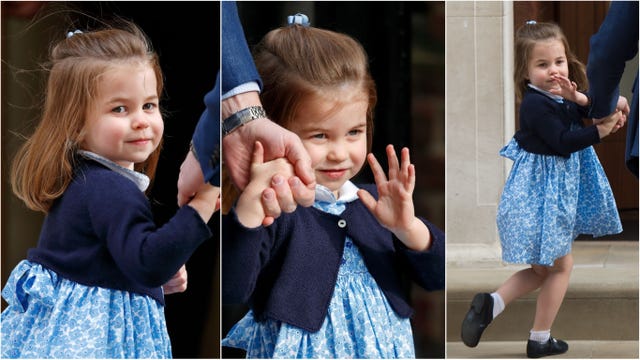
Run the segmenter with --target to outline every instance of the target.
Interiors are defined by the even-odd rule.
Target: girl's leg
[[[567,290],[571,273],[573,266],[573,261],[572,254],[569,254],[556,260],[553,266],[547,269],[548,274],[542,285],[537,299],[535,319],[532,331],[550,330],[562,303]]]
[[[515,273],[500,286],[496,291],[502,298],[505,306],[516,299],[539,288],[543,284],[548,273],[547,268],[542,266],[532,265],[531,268],[521,270]]]

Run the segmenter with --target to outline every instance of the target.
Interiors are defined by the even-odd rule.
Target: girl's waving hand
[[[412,196],[415,185],[415,166],[410,163],[409,150],[404,147],[401,152],[401,163],[399,163],[393,145],[388,145],[386,149],[389,166],[388,179],[373,153],[369,154],[367,158],[373,173],[379,196],[377,202],[370,193],[362,189],[358,191],[358,195],[361,200],[383,226],[393,232],[408,248],[419,251],[428,249],[431,242],[429,230],[423,222],[415,216],[414,206]]]

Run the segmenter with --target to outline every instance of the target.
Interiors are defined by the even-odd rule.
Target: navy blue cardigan
[[[94,161],[79,158],[73,180],[62,196],[55,201],[44,221],[37,247],[29,250],[28,259],[54,271],[63,277],[81,284],[128,291],[151,296],[164,306],[164,299],[161,286],[169,280],[187,260],[195,249],[212,235],[207,225],[193,208],[185,206],[179,209],[173,218],[160,228],[156,227],[148,200],[132,181]]]
[[[598,132],[595,125],[584,127],[582,119],[587,116],[588,108],[579,106],[571,101],[566,100],[562,103],[558,103],[544,94],[534,89],[528,88],[524,95],[520,108],[520,128],[514,136],[520,147],[531,153],[569,157],[571,153],[581,150],[587,147],[600,142]],[[569,130],[572,123],[578,124],[581,128],[577,130]]]
[[[222,294],[224,303],[244,303],[250,306],[258,319],[273,318],[312,332],[319,330],[325,318],[336,281],[346,236],[352,238],[362,254],[366,265],[397,314],[402,317],[409,317],[412,313],[408,298],[409,280],[413,280],[428,290],[444,289],[444,259],[445,235],[441,230],[423,219],[431,232],[432,244],[429,250],[424,252],[413,251],[405,247],[390,231],[385,230],[359,199],[347,204],[344,212],[339,216],[326,213],[312,207],[299,207],[293,213],[283,214],[269,227],[245,228],[238,220],[234,211],[223,217],[222,248]],[[361,186],[377,197],[375,185]]]

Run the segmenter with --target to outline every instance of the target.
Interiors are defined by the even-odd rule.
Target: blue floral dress
[[[497,213],[497,224],[500,235],[503,261],[512,263],[535,264],[551,266],[555,260],[570,253],[573,240],[580,234],[589,234],[597,237],[609,234],[616,234],[622,232],[622,227],[614,198],[606,175],[592,146],[573,153],[567,158],[561,156],[543,155],[530,153],[521,148],[514,138],[500,151],[500,155],[513,160],[514,164],[504,187]]]
[[[1,358],[171,358],[171,346],[165,322],[164,307],[151,297],[130,292],[80,284],[65,278],[37,263],[23,260],[13,270],[2,292],[2,296],[9,304],[0,316],[1,336]],[[145,175],[128,170],[92,153],[82,153],[87,156],[108,166],[134,181],[141,188],[146,188],[148,180]]]
[[[279,321],[268,319],[260,322],[255,319],[251,311],[233,327],[222,342],[223,346],[239,348],[247,350],[247,358],[414,358],[415,354],[410,319],[397,316],[368,270],[356,245],[347,237],[345,243],[343,257],[334,291],[329,306],[327,315],[319,331],[312,333]],[[339,215],[345,208],[345,203],[356,199],[357,187],[348,181],[340,190],[340,199],[336,200],[332,193],[324,187],[318,186],[314,207],[332,214]]]

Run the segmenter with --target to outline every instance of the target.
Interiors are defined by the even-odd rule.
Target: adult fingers
[[[275,219],[281,215],[281,209],[276,196],[275,190],[271,188],[267,188],[262,192],[261,201],[265,215],[265,219],[270,218]],[[262,224],[265,225],[264,219]],[[274,221],[272,219],[271,223]]]
[[[307,207],[312,205],[315,199],[315,186],[311,188],[304,185],[298,177],[294,176],[289,179],[289,185],[294,199],[297,204],[302,206]]]
[[[294,165],[295,174],[307,185],[311,185],[315,186],[315,175],[312,166],[311,158],[300,140],[297,136],[292,136],[285,139],[285,155],[289,162]]]
[[[296,209],[297,205],[295,201],[289,184],[282,175],[278,174],[272,178],[271,185],[275,192],[278,203],[281,210],[286,213],[291,213]]]

